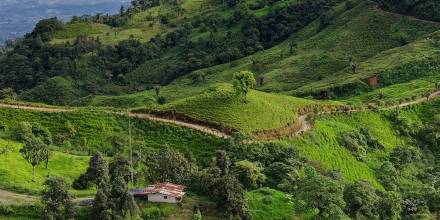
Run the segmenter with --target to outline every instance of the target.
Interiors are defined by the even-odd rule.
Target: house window
[[[166,196],[164,196],[164,199],[168,199],[168,197]]]

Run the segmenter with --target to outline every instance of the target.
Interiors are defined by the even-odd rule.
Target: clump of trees
[[[92,157],[88,170],[85,175],[89,175],[88,180],[96,186],[97,186],[97,192],[93,203],[93,207],[91,211],[91,216],[97,219],[109,220],[112,219],[124,219],[128,218],[133,219],[138,216],[138,208],[136,203],[128,188],[128,184],[130,177],[130,173],[131,169],[130,165],[125,157],[121,155],[118,155],[113,158],[109,165],[99,152]]]
[[[380,5],[382,7],[388,10],[396,11],[396,12],[404,14],[416,16],[424,19],[436,21],[440,21],[440,15],[438,12],[440,9],[440,3],[437,1],[427,1],[422,3],[416,0],[401,1],[385,0],[376,0]]]
[[[325,219],[341,219],[344,215],[344,209],[346,204],[343,197],[343,193],[344,189],[342,185],[335,180],[318,174],[316,172],[314,169],[309,169],[306,175],[305,179],[300,182],[299,189],[298,197],[306,201],[309,208],[316,208],[319,210],[318,217]]]
[[[358,133],[358,131],[346,132],[341,135],[340,141],[341,145],[345,146],[351,153],[359,160],[364,160],[368,152],[371,152],[376,150],[380,150],[384,149],[384,145],[371,135],[370,131],[366,128],[362,128]]]

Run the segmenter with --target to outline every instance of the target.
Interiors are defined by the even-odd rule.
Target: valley
[[[243,220],[292,219],[435,219],[440,216],[440,98],[440,19],[437,1],[397,1],[323,0],[227,1],[189,0],[175,1],[135,0],[114,15],[93,14],[74,18],[67,22],[53,18],[41,20],[23,40],[0,52],[0,219],[183,219],[239,219]],[[167,186],[157,195],[148,194],[156,186]]]

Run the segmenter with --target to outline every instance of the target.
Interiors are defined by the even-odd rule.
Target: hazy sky
[[[77,15],[101,13],[115,13],[118,11],[121,4],[128,4],[131,0],[0,0],[0,43],[7,39],[21,36],[30,31],[39,20],[50,17],[56,17],[67,20],[73,15]]]

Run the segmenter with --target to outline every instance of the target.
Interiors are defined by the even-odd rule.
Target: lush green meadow
[[[0,163],[0,188],[8,190],[30,194],[39,194],[43,188],[43,183],[48,176],[59,176],[65,178],[70,183],[85,171],[88,165],[89,157],[85,156],[77,156],[55,151],[54,151],[46,170],[44,163],[36,167],[36,172],[35,181],[32,181],[32,166],[23,158],[19,152],[22,146],[22,144],[13,141],[2,139],[0,139],[0,147],[6,147],[7,145],[10,150],[7,154],[0,155],[1,158]],[[93,191],[73,191],[74,194],[79,195],[89,195],[93,193]]]

